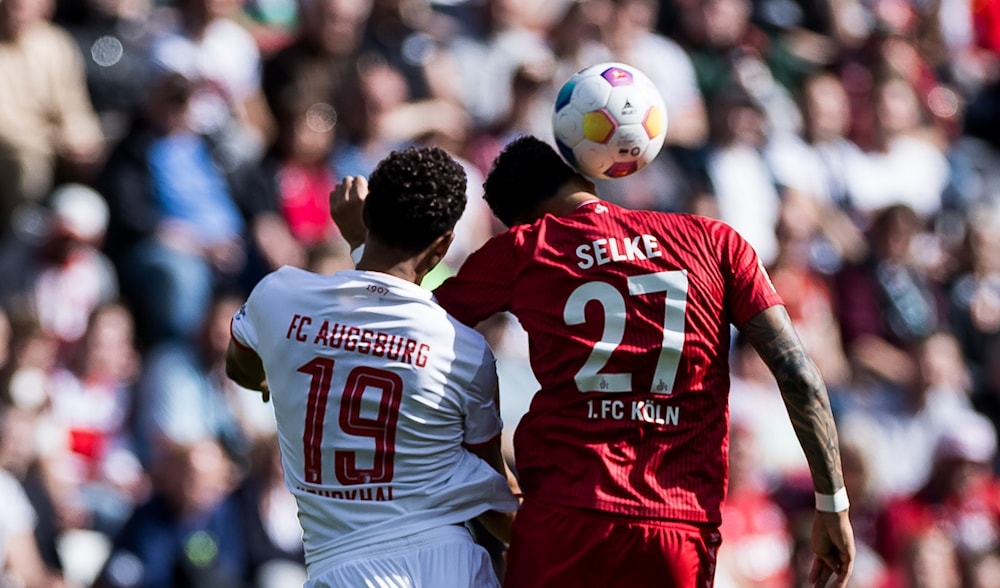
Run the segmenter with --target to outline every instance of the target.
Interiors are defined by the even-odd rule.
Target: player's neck
[[[565,216],[574,212],[583,204],[587,202],[599,200],[594,192],[583,189],[578,185],[574,184],[568,184],[556,193],[556,195],[542,203],[542,209],[540,216],[546,213],[552,214],[556,216]]]
[[[401,250],[383,243],[370,237],[366,241],[363,255],[355,268],[364,271],[381,272],[418,285],[422,282],[423,278],[437,265],[443,257],[451,241],[451,233],[428,246],[423,252],[415,253]],[[443,244],[439,243],[443,239],[447,241]]]
[[[355,268],[358,270],[384,273],[409,282],[419,285],[423,278],[426,272],[419,272],[412,260],[400,260],[395,262],[385,259],[380,259],[374,256],[370,256],[367,249],[364,255]]]

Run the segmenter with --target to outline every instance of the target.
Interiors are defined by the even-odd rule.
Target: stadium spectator
[[[316,102],[290,87],[282,95],[282,105],[275,111],[276,135],[266,155],[258,165],[250,166],[237,176],[238,191],[245,194],[245,206],[248,215],[255,219],[252,228],[255,233],[251,253],[262,256],[261,276],[284,265],[304,267],[311,250],[325,245],[346,252],[347,247],[329,216],[329,194],[337,181],[330,160],[336,135],[337,113],[328,102]]]
[[[611,0],[610,19],[603,32],[604,41],[611,54],[605,59],[590,58],[590,62],[609,61],[619,61],[632,65],[650,77],[662,96],[670,117],[665,144],[697,149],[708,140],[709,126],[704,102],[696,80],[695,71],[690,58],[676,42],[656,32],[653,28],[657,18],[658,3],[652,0]]]
[[[290,107],[295,108],[301,102],[320,104],[333,104],[338,93],[342,90],[349,72],[360,49],[362,36],[371,8],[371,0],[298,0],[299,8],[298,31],[293,41],[286,47],[264,61],[262,73],[262,89],[272,114],[277,118],[276,125],[288,124],[289,113],[284,112]]]
[[[815,266],[824,267],[824,261],[816,261],[824,256],[825,250],[822,245],[817,245],[820,220],[812,215],[815,211],[798,199],[786,198],[782,205],[776,232],[778,252],[774,262],[767,268],[776,291],[782,298],[795,327],[808,351],[813,356],[828,386],[836,389],[850,378],[850,368],[843,349],[833,296],[828,277]]]
[[[378,55],[386,63],[399,71],[405,80],[410,98],[417,102],[439,100],[458,101],[462,86],[456,67],[443,46],[451,35],[465,22],[455,26],[439,11],[432,10],[428,0],[371,0],[372,11],[365,25],[361,52]]]
[[[108,206],[102,197],[91,188],[78,184],[65,184],[56,189],[49,198],[48,206],[38,210],[38,221],[33,230],[11,237],[0,250],[0,272],[9,277],[0,284],[0,300],[12,314],[35,321],[59,342],[61,359],[67,360],[77,351],[76,347],[84,335],[91,313],[101,305],[117,300],[119,296],[118,278],[112,263],[101,250],[108,222]]]
[[[985,205],[979,205],[971,209],[960,256],[961,270],[950,286],[949,298],[950,320],[965,357],[975,372],[980,372],[985,366],[985,354],[990,345],[1000,340],[1000,209]]]
[[[762,360],[746,337],[737,336],[731,351],[730,415],[740,426],[740,438],[753,445],[752,455],[756,458],[756,469],[753,473],[767,490],[775,490],[785,484],[799,485],[804,481],[808,484],[808,466],[798,445],[793,426],[774,417],[784,411],[779,389],[767,366]]]
[[[10,0],[0,3],[0,81],[0,139],[0,235],[8,236],[13,229],[14,211],[22,203],[40,203],[57,184],[65,180],[86,180],[99,171],[104,151],[104,137],[87,93],[82,62],[76,46],[66,32],[49,22],[52,0]]]
[[[868,236],[869,252],[860,262],[845,265],[834,277],[834,298],[846,353],[856,370],[898,386],[905,386],[915,370],[912,359],[905,353],[906,347],[948,325],[943,291],[927,275],[914,245],[915,238],[923,229],[923,222],[914,210],[904,205],[895,205],[881,211],[874,219]]]
[[[53,459],[58,464],[53,473],[83,512],[85,527],[110,536],[123,524],[146,490],[148,481],[136,454],[135,440],[132,435],[133,387],[140,371],[139,355],[134,346],[134,325],[127,307],[112,302],[93,310],[77,355],[53,373],[51,426],[64,440]]]
[[[958,588],[965,585],[963,570],[955,546],[943,530],[932,526],[919,531],[908,543],[903,568],[895,582],[889,580],[886,585],[912,588]]]
[[[33,533],[36,519],[36,513],[16,478],[0,467],[0,493],[4,498],[0,503],[0,580],[5,584],[23,586],[27,588],[60,588],[66,586],[59,574],[53,572],[47,568],[39,553]]]
[[[765,114],[760,105],[753,97],[738,89],[733,89],[732,93],[721,96],[712,104],[712,144],[706,151],[706,174],[718,208],[718,217],[735,228],[753,247],[765,265],[772,263],[778,251],[775,229],[779,220],[781,196],[762,152],[768,138]]]
[[[752,97],[766,116],[769,128],[796,133],[802,124],[788,88],[795,87],[795,77],[779,68],[785,62],[780,45],[771,43],[767,36],[751,19],[753,4],[748,0],[710,0],[694,4],[684,22],[684,34],[688,39],[688,48],[702,95],[709,106],[736,89]]]
[[[338,118],[337,142],[332,159],[333,166],[339,177],[369,174],[381,159],[394,150],[417,144],[421,140],[436,134],[445,136],[453,143],[463,144],[468,132],[469,117],[460,107],[446,100],[411,101],[405,79],[399,71],[373,54],[365,54],[360,57],[335,105],[338,112],[351,112],[354,116]]]
[[[152,0],[80,0],[69,2],[64,0],[57,2],[56,22],[64,27],[74,40],[83,58],[88,93],[110,147],[124,136],[135,113],[141,109],[146,87],[150,80],[148,68],[150,43],[153,32],[154,9]]]
[[[153,494],[134,511],[120,531],[114,536],[112,550],[94,585],[101,588],[174,588],[181,585],[196,588],[236,587],[241,585],[245,556],[238,512],[223,502],[233,486],[234,469],[221,446],[211,440],[204,439],[190,445],[173,445],[165,448],[152,468]]]
[[[878,526],[887,502],[886,497],[879,492],[876,486],[876,464],[869,439],[845,434],[841,438],[841,454],[846,488],[852,497],[851,514],[852,526],[855,532],[857,551],[856,565],[852,577],[852,586],[855,581],[861,586],[874,588],[883,586],[889,577],[888,567],[877,551],[879,545]]]
[[[301,527],[298,522],[296,501],[285,485],[277,434],[259,435],[253,440],[247,474],[227,499],[239,515],[238,519],[245,544],[246,562],[243,578],[246,585],[258,588],[279,588],[304,584],[306,576]]]
[[[899,497],[888,504],[879,524],[879,551],[888,563],[897,570],[907,570],[909,547],[927,532],[941,531],[947,539],[944,546],[958,555],[961,570],[981,556],[995,551],[1000,543],[1000,484],[990,468],[996,456],[996,428],[982,416],[972,416],[961,421],[940,438],[933,459],[933,468],[927,483],[915,493]]]
[[[926,220],[940,212],[942,205],[942,194],[949,178],[950,169],[940,135],[925,123],[914,87],[902,77],[891,77],[876,84],[874,94],[876,145],[868,152],[873,161],[867,172],[873,176],[854,191],[854,206],[870,216],[887,207],[897,205],[908,206]]]
[[[459,95],[459,100],[470,118],[473,128],[488,128],[510,115],[512,82],[518,69],[525,64],[550,61],[552,57],[541,32],[530,27],[525,7],[506,0],[489,0],[470,6],[470,25],[453,38],[446,48],[457,69]]]
[[[858,391],[849,390],[840,395],[838,416],[843,435],[866,440],[866,447],[873,462],[871,491],[884,498],[916,492],[928,479],[937,445],[950,429],[959,426],[968,418],[976,414],[969,401],[970,380],[958,347],[951,334],[936,333],[913,345],[909,359],[916,368],[909,380],[900,387],[886,386],[867,396]]]
[[[749,588],[786,588],[792,579],[792,539],[785,515],[779,505],[768,495],[766,481],[760,475],[760,469],[757,465],[761,456],[756,450],[754,433],[744,427],[736,415],[731,426],[728,490],[719,530],[726,542],[719,548],[718,587]]]
[[[249,425],[262,422],[251,415],[244,415],[243,407],[250,405],[250,394],[225,377],[225,353],[229,338],[229,319],[242,303],[242,297],[232,292],[221,290],[214,293],[207,315],[196,336],[188,340],[174,340],[161,342],[146,352],[143,370],[137,385],[134,427],[137,439],[139,456],[147,468],[154,467],[162,450],[176,445],[189,446],[207,439],[219,443],[231,457],[243,464],[250,451],[250,437],[254,431]]]
[[[209,139],[195,131],[188,122],[194,85],[179,74],[164,74],[149,88],[144,114],[113,152],[100,180],[101,190],[109,202],[111,212],[107,243],[122,279],[123,294],[135,314],[143,347],[168,339],[183,339],[195,335],[203,323],[214,287],[235,281],[245,266],[247,244],[244,236],[247,222],[237,204],[231,182]]]
[[[865,241],[858,228],[867,223],[856,208],[853,193],[864,189],[864,183],[870,181],[870,159],[847,135],[851,118],[850,104],[841,80],[832,73],[820,72],[806,77],[799,91],[799,104],[803,119],[802,133],[776,132],[770,136],[764,149],[771,172],[784,197],[803,215],[795,220],[809,222],[812,226],[805,228],[796,227],[795,231],[808,233],[813,256],[809,263],[826,274],[836,271],[844,260],[856,261],[865,254]]]
[[[588,65],[608,61],[618,61],[633,65],[648,76],[661,93],[669,116],[665,143],[666,147],[644,172],[612,181],[595,181],[599,196],[630,208],[678,211],[686,206],[692,182],[687,176],[695,165],[689,161],[698,157],[693,154],[707,142],[709,129],[708,118],[691,60],[677,43],[653,30],[658,8],[657,3],[646,0],[602,0],[594,2],[570,3],[562,20],[551,26],[549,38],[558,59],[552,83],[541,106],[549,113],[559,86],[574,72]],[[527,132],[548,140],[551,133],[548,120]],[[593,39],[588,39],[589,28],[597,29]]]
[[[236,0],[180,0],[172,5],[173,11],[160,12],[162,22],[152,40],[150,50],[151,68],[155,71],[181,74],[192,84],[191,109],[188,114],[193,131],[213,138],[219,155],[219,163],[228,171],[259,158],[270,134],[272,124],[261,87],[261,65],[259,48],[249,32],[233,20],[240,3]]]

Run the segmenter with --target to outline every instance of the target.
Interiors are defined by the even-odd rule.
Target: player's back
[[[440,301],[466,323],[476,323],[475,309],[506,309],[516,315],[529,335],[531,365],[541,387],[515,434],[516,464],[523,491],[543,498],[557,496],[566,504],[644,517],[717,522],[727,474],[728,412],[730,322],[739,324],[778,301],[750,247],[728,225],[702,217],[627,210],[606,202],[592,201],[567,216],[546,216],[532,225],[517,227],[493,240],[471,257],[454,282],[437,290]],[[453,309],[468,299],[473,310],[467,316]]]
[[[253,346],[263,360],[277,421],[286,482],[298,501],[308,564],[360,547],[472,518],[488,509],[511,510],[517,506],[502,476],[461,446],[488,442],[497,436],[500,425],[495,403],[496,379],[491,352],[479,334],[453,320],[419,286],[382,273],[345,271],[329,276],[284,267],[261,281],[233,322],[234,337]]]

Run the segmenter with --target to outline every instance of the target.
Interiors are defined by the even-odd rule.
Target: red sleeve
[[[742,327],[746,322],[764,310],[776,305],[783,304],[757,254],[750,244],[733,229],[727,225],[721,225],[725,227],[723,256],[723,263],[728,265],[731,270],[729,274],[731,281],[727,290],[727,306],[730,310],[732,323],[738,328]]]
[[[444,281],[434,292],[437,301],[447,312],[466,325],[473,326],[496,313],[509,310],[517,272],[516,268],[518,232],[511,230],[494,237],[467,258],[456,275]]]

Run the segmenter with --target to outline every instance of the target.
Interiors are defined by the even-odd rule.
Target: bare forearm
[[[242,352],[231,342],[226,357],[226,375],[237,384],[248,389],[262,391],[266,389],[265,383],[266,377],[262,363],[258,357],[247,352]]]
[[[808,463],[816,492],[831,494],[843,487],[843,482],[838,437],[825,384],[816,365],[808,356],[794,329],[785,309],[779,305],[760,313],[743,326],[742,332],[753,345],[775,377],[791,421]]]

